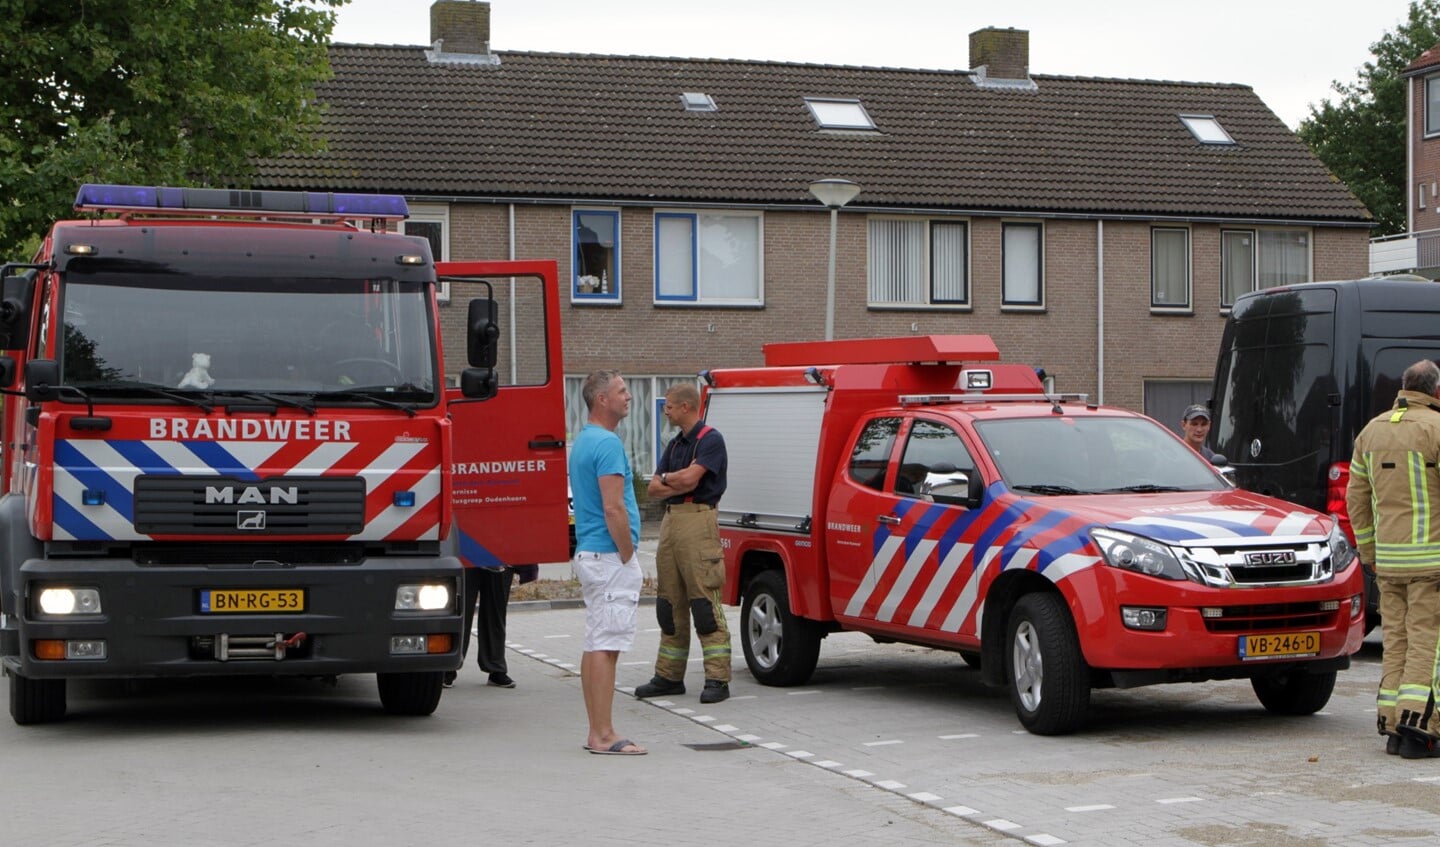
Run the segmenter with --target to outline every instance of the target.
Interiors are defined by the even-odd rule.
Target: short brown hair
[[[666,390],[665,395],[666,400],[679,404],[684,403],[688,404],[693,408],[699,409],[699,392],[693,384],[688,382],[674,384]]]
[[[613,369],[604,369],[593,372],[586,377],[582,390],[582,396],[588,410],[593,410],[594,404],[597,397],[609,389],[611,383],[620,376],[620,371]]]

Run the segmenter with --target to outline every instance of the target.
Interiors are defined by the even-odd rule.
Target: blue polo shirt
[[[667,446],[657,467],[656,473],[671,473],[687,467],[693,462],[697,462],[707,470],[694,490],[685,494],[667,498],[667,503],[695,502],[713,506],[717,505],[727,486],[728,457],[723,437],[718,430],[708,426],[702,421],[698,421],[689,433],[678,433]]]
[[[603,499],[600,492],[599,477],[619,474],[623,477],[624,499],[629,518],[632,546],[638,546],[640,535],[640,516],[634,492],[632,468],[621,440],[616,434],[601,426],[587,423],[573,443],[569,459],[569,472],[576,527],[577,551],[618,553],[618,548],[611,536],[605,520]]]

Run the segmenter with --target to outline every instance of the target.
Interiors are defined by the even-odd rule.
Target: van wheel
[[[817,624],[791,614],[787,588],[781,571],[771,570],[761,573],[747,585],[741,608],[741,641],[747,664],[753,676],[764,685],[789,686],[803,684],[810,678],[818,662],[822,633]]]
[[[56,721],[63,717],[67,709],[65,679],[34,679],[17,674],[11,674],[10,685],[10,708],[13,721],[19,725],[30,725]]]
[[[432,714],[438,706],[443,688],[443,672],[416,672],[412,673],[377,673],[377,682],[381,702],[386,711],[392,715],[413,716],[426,716]]]
[[[1012,702],[1022,725],[1030,732],[1041,735],[1056,735],[1071,732],[1082,722],[1089,705],[1090,691],[1088,668],[1081,653],[1072,618],[1061,597],[1046,592],[1024,595],[1014,607],[1007,623],[1006,673]]]
[[[1323,708],[1329,701],[1337,678],[1337,672],[1308,673],[1302,670],[1252,677],[1251,683],[1257,697],[1266,710],[1275,714],[1296,716],[1313,714]]]

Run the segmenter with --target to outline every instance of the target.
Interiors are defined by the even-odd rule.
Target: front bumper
[[[455,557],[371,558],[354,565],[213,567],[193,566],[141,566],[124,559],[29,560],[19,570],[21,607],[6,621],[3,641],[5,669],[36,679],[253,675],[326,676],[348,673],[426,672],[458,669],[463,621],[458,598],[462,563]],[[218,613],[202,611],[202,591],[302,590],[306,599],[303,613]],[[32,599],[41,588],[57,585],[95,588],[101,593],[102,614],[59,617],[36,615]],[[394,605],[398,585],[443,582],[451,587],[449,607],[433,612],[396,611]],[[104,641],[105,658],[37,659],[36,641]],[[391,654],[391,639],[397,636],[449,636],[444,652]],[[276,640],[287,643],[281,650],[272,649]]]

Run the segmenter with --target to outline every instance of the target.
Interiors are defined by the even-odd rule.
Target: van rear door
[[[1217,367],[1214,430],[1215,449],[1233,464],[1239,487],[1320,509],[1325,509],[1326,477],[1339,420],[1340,391],[1335,376],[1336,289],[1328,287],[1278,288],[1238,298],[1225,328]]]

